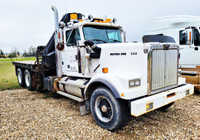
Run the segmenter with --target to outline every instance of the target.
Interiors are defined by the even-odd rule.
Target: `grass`
[[[18,85],[17,78],[15,72],[15,67],[16,66],[12,65],[12,61],[22,61],[31,60],[35,60],[35,58],[33,57],[29,57],[25,58],[15,58],[11,60],[10,58],[1,58],[0,61],[0,90],[15,89],[20,88],[19,83]]]

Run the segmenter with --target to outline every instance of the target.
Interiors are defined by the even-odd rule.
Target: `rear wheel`
[[[25,70],[24,75],[25,83],[25,87],[29,90],[31,91],[32,89],[32,78],[31,74],[29,70]]]
[[[109,89],[102,87],[95,89],[91,97],[90,104],[91,111],[95,121],[98,125],[105,129],[112,131],[116,130],[122,127],[128,122],[130,114],[129,115],[129,110],[126,103],[125,104],[120,101],[114,97],[112,93]]]
[[[21,68],[17,68],[17,78],[18,82],[21,87],[24,87],[24,74]]]

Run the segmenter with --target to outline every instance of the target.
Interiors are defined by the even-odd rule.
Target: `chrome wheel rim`
[[[30,77],[28,73],[25,74],[25,80],[27,88],[28,87],[30,86]]]
[[[105,97],[102,96],[98,97],[95,101],[95,111],[98,118],[103,122],[108,122],[112,120],[113,116],[113,109],[112,105],[108,99]]]
[[[22,81],[22,75],[21,71],[18,71],[17,75],[18,77],[18,81],[21,85]]]

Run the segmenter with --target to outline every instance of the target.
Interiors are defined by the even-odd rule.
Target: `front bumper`
[[[194,93],[194,86],[190,84],[186,84],[186,85],[181,86],[174,89],[165,91],[148,97],[145,97],[141,99],[136,100],[131,102],[131,115],[135,116],[137,117],[141,115],[159,108],[168,104],[176,101],[190,95]]]

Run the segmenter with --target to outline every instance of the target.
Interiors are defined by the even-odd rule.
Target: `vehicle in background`
[[[173,37],[178,45],[180,45],[180,55],[179,68],[181,69],[182,77],[186,77],[186,82],[194,84],[196,90],[200,91],[200,39],[200,17],[192,16],[187,16],[182,15],[178,16],[173,16],[157,18],[150,21],[148,34],[162,34],[167,35]]]

